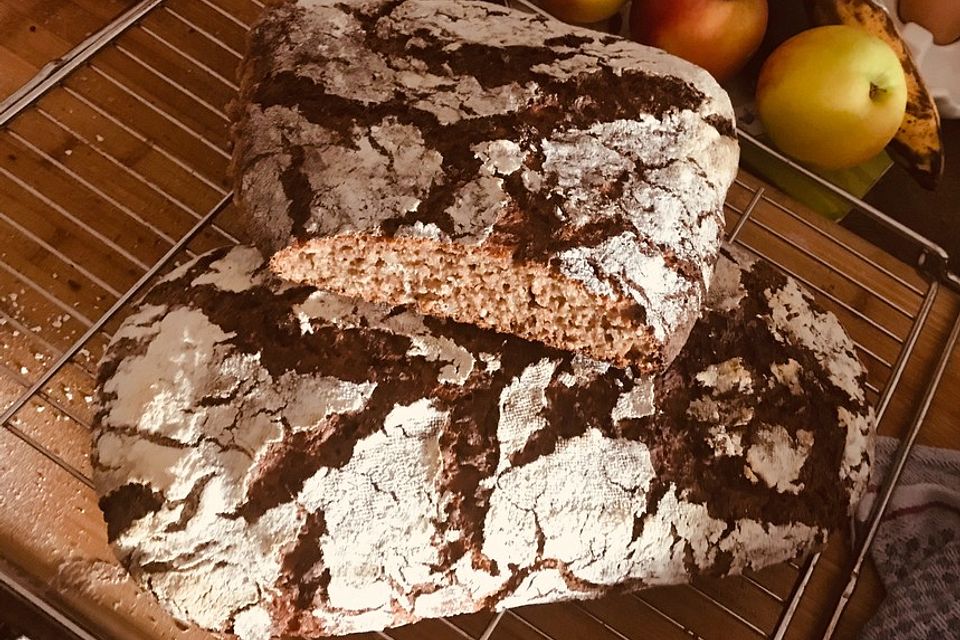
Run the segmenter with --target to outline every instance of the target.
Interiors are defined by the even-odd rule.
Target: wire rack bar
[[[25,325],[16,318],[0,308],[0,325],[8,326],[12,327],[14,331],[19,331],[21,334],[30,335],[42,348],[51,353],[58,353],[59,349],[48,341],[44,336],[34,333]]]
[[[513,610],[508,610],[504,612],[515,620],[519,622],[546,640],[557,640],[546,632],[530,622],[523,617],[518,615]]]
[[[849,577],[823,636],[825,640],[832,638],[836,631],[841,618],[858,584],[862,566],[890,500],[905,466],[907,460],[935,396],[940,382],[960,336],[960,312],[954,321],[948,340],[925,391],[919,407],[908,432],[902,439],[891,467],[881,487],[878,498],[871,512],[866,532],[856,546],[856,558],[849,573]]]
[[[727,237],[727,242],[735,242],[745,226],[756,207],[763,197],[764,192],[764,188],[760,187],[756,191],[747,206],[741,214],[736,224]]]
[[[73,98],[79,101],[102,117],[109,121],[113,125],[118,127],[141,143],[149,145],[153,150],[191,175],[213,191],[221,195],[225,194],[226,190],[180,159],[161,146],[152,143],[145,137],[115,115],[110,113],[77,91],[65,85],[64,90]],[[101,75],[97,69],[93,68],[91,70]],[[124,91],[129,93],[127,89],[120,88]]]
[[[704,640],[700,635],[691,630],[674,618],[644,599],[638,594],[634,594],[633,596],[636,600],[644,605],[654,613],[687,635],[696,640]]]
[[[88,147],[106,162],[110,164],[119,171],[135,180],[155,194],[161,197],[192,218],[199,219],[201,215],[179,199],[165,191],[146,177],[134,171],[128,166],[96,146],[90,140],[38,106],[35,111],[63,131]],[[237,243],[236,239],[216,225],[211,225],[212,229],[231,242]],[[139,141],[146,142],[129,128],[116,123],[127,133]],[[177,160],[165,154],[162,150],[154,145],[150,148],[176,164]],[[219,187],[217,191],[221,196],[225,192]],[[96,105],[86,104],[92,108],[97,109]],[[198,177],[194,171],[191,175]]]
[[[2,211],[0,211],[0,220],[50,254],[56,257],[107,293],[115,297],[120,295],[119,291],[77,261],[71,258]],[[31,195],[37,196],[40,201],[60,213],[67,219],[79,226],[84,226],[78,221],[71,214],[51,200],[36,192]],[[112,249],[117,248],[117,254],[125,258],[132,255],[110,242],[100,234],[94,235],[97,240],[104,240],[105,245]],[[0,168],[0,174],[17,182],[17,179]],[[139,268],[145,269],[146,265],[139,260],[130,263]]]
[[[14,425],[12,419],[33,397],[41,395],[43,389],[69,361],[79,353],[86,343],[130,301],[205,228],[212,224],[217,215],[232,202],[232,193],[228,193],[204,216],[104,314],[88,328],[86,332],[66,350],[42,376],[13,402],[0,416],[0,424],[14,436],[64,470],[84,485],[93,490],[94,486],[90,478]],[[27,588],[17,577],[7,572],[0,565],[0,586],[17,595],[65,632],[80,640],[104,640],[101,636],[93,634],[78,625],[58,606]]]
[[[853,338],[854,345],[862,354],[867,356],[877,363],[881,365],[888,370],[892,368],[893,364],[885,358],[882,357],[873,350],[861,342]],[[810,287],[810,289],[822,295],[822,291],[816,287]],[[832,299],[826,296],[822,296],[829,299]],[[838,305],[844,308],[844,305]]]
[[[34,77],[18,90],[0,103],[0,128],[4,127],[7,123],[31,105],[72,72],[113,41],[122,33],[163,1],[161,0],[142,0],[117,17],[99,31],[90,36],[62,57],[52,61],[43,67]]]
[[[52,166],[56,167],[66,175],[120,211],[137,224],[141,225],[169,245],[174,244],[176,240],[157,226],[146,220],[117,199],[105,192],[99,187],[75,172],[65,164],[38,147],[23,136],[14,131],[8,130],[8,134],[15,140]],[[146,268],[137,257],[122,249],[114,249],[120,252],[125,256]],[[83,225],[90,234],[97,232],[77,218],[77,223]]]
[[[860,251],[855,247],[840,243],[837,238],[829,234],[821,227],[812,223],[781,203],[765,196],[765,201],[783,213],[819,236],[843,248],[844,251],[849,253],[917,295],[923,295],[923,290],[913,283],[879,263],[874,259]]]
[[[0,588],[11,594],[18,600],[23,602],[59,627],[66,635],[62,636],[62,640],[101,640],[103,639],[93,634],[46,600],[24,586],[21,581],[13,574],[7,571],[4,563],[0,563]]]
[[[942,271],[940,275],[960,292],[960,277],[947,271],[946,267],[949,262],[949,254],[939,245],[929,240],[861,199],[857,198],[762,142],[741,128],[737,128],[739,137],[762,150],[771,157],[786,164],[824,188],[856,207],[871,218],[903,237],[911,240],[937,259]],[[918,266],[929,266],[922,264]]]
[[[718,600],[715,597],[701,589],[694,584],[689,584],[690,588],[723,612],[726,615],[735,620],[758,636],[765,637],[766,633],[758,626],[740,614]]]
[[[7,407],[0,416],[0,423],[9,428],[9,420],[35,395],[81,350],[86,343],[130,301],[190,242],[224,209],[231,203],[232,193],[227,195],[172,247],[168,250],[166,254],[141,276],[135,284],[116,300],[109,310],[88,328],[83,335],[74,342],[34,384]]]
[[[592,612],[580,603],[575,602],[573,606],[580,612],[602,626],[611,633],[616,636],[621,640],[633,640],[615,628],[606,621]]]
[[[202,61],[191,55],[181,49],[174,49],[176,53],[220,81],[235,91],[239,91],[239,85],[233,80],[224,76],[214,69]],[[146,33],[169,48],[173,49],[173,46],[169,43],[159,34],[155,30],[145,26],[141,26],[142,31]],[[226,120],[230,120],[221,112],[223,111],[214,107],[212,108]],[[128,51],[124,51],[129,55],[142,63],[142,60],[133,55]]]
[[[894,364],[891,375],[886,384],[882,396],[875,408],[878,424],[884,416],[895,391],[898,386],[910,357],[912,355],[939,292],[940,285],[937,281],[933,281],[928,289],[919,312],[913,324],[905,342]]]
[[[867,291],[874,297],[883,302],[892,309],[907,317],[912,318],[914,314],[896,302],[885,297],[879,292],[870,287],[868,283],[853,278],[848,274],[840,272],[825,260],[805,247],[799,246],[792,242],[787,235],[762,221],[754,220],[754,224],[765,232],[781,241],[794,247],[800,253],[827,268],[833,273],[842,277],[846,280]],[[864,319],[870,321],[865,315],[857,313]],[[821,292],[825,295],[830,295],[825,292]],[[837,301],[835,296],[830,297]],[[891,332],[891,337],[896,337]],[[922,294],[921,290],[916,293]],[[801,277],[797,275],[793,277]]]
[[[199,2],[242,28],[246,29],[248,26],[241,21],[229,11],[226,11],[209,0],[199,0]],[[254,4],[258,5],[259,7],[263,8],[263,3],[256,0],[252,0]]]
[[[807,288],[817,293],[820,297],[829,300],[838,306],[892,340],[901,345],[902,339],[894,332],[836,295],[815,284],[808,278],[792,270],[786,268],[778,264],[778,268],[801,283]],[[752,247],[752,251],[758,256],[769,262],[777,264],[777,260],[766,253]],[[888,366],[892,364],[872,352],[871,355]],[[759,227],[760,223],[755,222]],[[869,350],[864,348],[865,352]]]
[[[224,123],[228,123],[229,119],[220,108],[210,102],[189,89],[181,83],[161,73],[152,67],[140,56],[121,44],[116,44],[116,48],[131,59],[145,68],[158,75],[165,81],[196,102]],[[162,43],[175,51],[185,59],[193,63],[193,61],[180,51],[173,48],[170,44],[163,40],[158,40]],[[199,67],[214,77],[213,72],[205,67]],[[152,35],[152,33],[144,29],[144,32]],[[231,88],[238,89],[234,84]]]
[[[174,17],[177,20],[196,32],[201,34],[209,40],[215,43],[229,53],[239,60],[243,56],[242,52],[237,51],[221,39],[214,34],[197,25],[170,8],[169,6],[164,6],[161,10]],[[235,21],[237,19],[231,18]]]
[[[91,69],[103,79],[114,86],[140,105],[152,111],[162,118],[175,126],[204,146],[207,150],[212,151],[226,160],[231,160],[230,154],[225,150],[199,132],[195,131],[185,124],[164,111],[126,85],[99,68],[92,65]],[[142,65],[144,68],[162,78],[165,77],[157,71],[146,65]],[[192,95],[180,86],[172,85],[187,96]]]
[[[91,479],[73,465],[39,443],[12,423],[12,419],[31,399],[42,395],[43,389],[71,359],[75,357],[89,340],[131,300],[168,264],[231,202],[232,194],[228,194],[189,231],[152,267],[125,293],[65,351],[56,360],[39,378],[0,414],[0,425],[27,445],[61,468],[90,489],[94,488]]]
[[[744,573],[740,576],[758,590],[779,603],[784,603],[784,599],[761,583],[746,573]]]
[[[68,305],[29,278],[0,259],[0,270],[6,271],[10,275],[37,293],[51,304],[59,308],[85,326],[91,326],[94,321],[76,309]]]
[[[478,640],[489,640],[495,631],[506,612],[504,611],[499,611],[494,617],[487,626]]]
[[[801,601],[822,553],[816,552],[806,560],[800,574],[791,591],[787,606],[783,611],[770,640],[783,640],[797,611]],[[795,562],[790,562],[792,567],[799,569]]]
[[[550,14],[529,0],[505,0],[503,4],[517,8],[522,8],[530,12],[535,13],[550,20],[556,19]]]
[[[57,454],[45,447],[10,421],[7,421],[2,424],[6,430],[25,444],[66,472],[89,489],[93,490],[94,486],[92,480],[81,471]]]
[[[36,397],[40,399],[58,412],[68,417],[73,421],[91,431],[93,426],[76,414],[76,412],[66,407],[44,390],[37,391]],[[4,364],[0,366],[0,372],[12,379],[20,386],[24,388],[29,388],[30,384],[29,380]]]

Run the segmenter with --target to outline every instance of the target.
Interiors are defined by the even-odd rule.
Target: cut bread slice
[[[271,267],[284,279],[313,284],[346,296],[387,304],[414,304],[425,315],[451,318],[587,353],[620,363],[631,362],[645,369],[659,369],[662,364],[662,346],[651,330],[642,309],[631,300],[611,300],[606,308],[598,309],[597,296],[579,281],[555,274],[549,267],[538,263],[514,264],[510,255],[418,238],[393,238],[341,235],[330,238],[318,238],[274,254]]]
[[[249,52],[242,68],[241,97],[233,107],[235,146],[233,167],[238,200],[248,213],[250,234],[282,277],[374,302],[414,304],[420,312],[507,332],[618,364],[661,370],[679,351],[699,313],[719,249],[723,199],[737,169],[738,152],[730,100],[706,72],[683,61],[637,44],[482,2],[442,0],[371,0],[353,3],[313,0],[284,3],[268,12],[252,32]]]

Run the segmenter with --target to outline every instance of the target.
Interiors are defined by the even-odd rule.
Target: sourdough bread
[[[176,270],[150,292],[117,331],[102,363],[93,466],[111,543],[129,572],[180,620],[253,640],[353,633],[477,610],[576,598],[730,573],[785,560],[822,544],[829,531],[841,525],[866,484],[875,422],[863,393],[864,371],[836,318],[820,310],[797,283],[739,253],[722,258],[704,313],[683,352],[663,375],[654,378],[634,368],[622,369],[515,337],[278,282],[252,247],[216,250]]]
[[[648,372],[662,369],[679,351],[699,312],[719,249],[724,196],[736,173],[738,155],[733,112],[728,97],[705,71],[663,52],[625,40],[475,0],[302,0],[280,3],[253,28],[241,75],[241,96],[233,107],[235,149],[233,167],[238,200],[248,213],[251,234],[282,278],[375,303],[414,304],[421,313],[490,328],[621,365],[633,364]]]

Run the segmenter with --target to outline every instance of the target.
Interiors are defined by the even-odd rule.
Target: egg
[[[898,4],[898,13],[903,22],[914,22],[928,30],[933,36],[935,45],[945,45],[960,40],[960,0],[900,0]]]

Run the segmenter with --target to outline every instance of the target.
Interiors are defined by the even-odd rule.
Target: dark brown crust
[[[133,523],[146,515],[159,509],[163,502],[162,496],[158,493],[139,483],[129,483],[109,495],[100,499],[99,506],[104,514],[104,518],[107,523],[107,532],[108,540],[112,542],[118,535]]]
[[[416,60],[438,74],[451,73],[474,77],[485,88],[536,82],[543,90],[544,98],[521,115],[513,113],[469,119],[442,125],[434,115],[405,103],[401,98],[375,106],[334,95],[310,79],[285,71],[277,72],[271,63],[290,25],[300,21],[298,9],[290,8],[288,16],[280,12],[255,26],[249,38],[249,52],[241,68],[241,93],[238,105],[255,105],[264,110],[277,106],[297,110],[307,121],[343,133],[357,127],[368,129],[389,117],[418,128],[429,148],[439,152],[445,161],[445,180],[435,185],[414,213],[386,220],[380,227],[384,235],[393,235],[401,225],[418,221],[436,224],[442,231],[454,235],[453,223],[446,212],[459,189],[477,175],[481,163],[469,149],[478,142],[497,139],[535,140],[547,137],[550,133],[649,114],[659,118],[668,112],[697,109],[705,99],[702,93],[683,80],[632,69],[617,78],[608,67],[570,81],[560,81],[533,70],[537,65],[555,61],[558,55],[548,48],[524,47],[499,48],[466,44],[452,53],[418,33],[428,45],[415,48],[403,37],[377,37],[375,23],[403,2],[394,0],[370,16],[357,9],[353,12],[367,27],[367,45],[374,52]],[[505,179],[505,187],[512,200],[510,221],[496,227],[495,239],[519,260],[541,261],[574,246],[584,246],[581,238],[569,238],[555,212],[561,200],[554,196],[545,198],[526,189],[518,172]],[[289,214],[293,222],[291,244],[312,237],[304,228],[315,194],[303,174],[303,148],[293,145],[288,147],[292,160],[281,179],[291,204]],[[249,136],[241,107],[234,107],[234,176],[247,172],[256,157],[249,157],[243,143]],[[605,219],[590,235],[598,242],[634,228],[622,217]],[[732,121],[715,113],[707,119],[722,135],[736,137]],[[564,40],[544,44],[573,46],[576,35]],[[257,227],[250,235],[262,242],[268,237]],[[271,253],[283,247],[272,243],[261,247]],[[527,162],[535,168],[543,157],[532,156]],[[304,64],[315,61],[309,52],[302,52]],[[550,192],[558,185],[547,182],[541,192]],[[614,182],[607,188],[614,199],[617,186]],[[650,168],[638,163],[639,174]],[[259,224],[255,216],[248,223]]]

